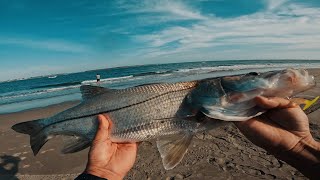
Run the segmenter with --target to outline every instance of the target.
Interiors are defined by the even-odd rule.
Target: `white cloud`
[[[274,10],[280,7],[284,4],[290,0],[266,0],[267,5],[267,9],[270,10]]]
[[[264,56],[268,57],[271,55],[265,54],[266,48],[272,49],[278,58],[285,57],[299,57],[293,51],[306,52],[301,56],[308,57],[309,56],[316,57],[316,51],[319,51],[318,55],[320,58],[320,9],[301,5],[294,4],[284,0],[280,1],[268,0],[269,4],[267,10],[248,15],[232,18],[205,17],[189,26],[173,26],[151,34],[145,34],[134,36],[134,40],[141,42],[146,43],[149,48],[141,51],[138,55],[148,58],[176,56],[188,53],[193,57],[201,50],[206,50],[209,59],[212,51],[218,48],[229,47],[229,50],[239,49],[239,52],[247,53],[247,58],[254,54],[260,53],[262,58]],[[248,49],[252,49],[253,52],[248,52]],[[205,57],[205,53],[201,56]]]
[[[54,51],[61,52],[80,53],[84,53],[92,50],[88,47],[82,44],[67,41],[55,39],[47,39],[27,38],[6,37],[0,37],[0,44],[5,45],[13,45],[20,46],[28,48],[39,49]]]
[[[158,20],[159,22],[179,20],[203,20],[207,18],[201,14],[200,11],[197,10],[191,6],[186,4],[181,1],[159,0],[142,0],[140,1],[134,1],[133,3],[129,3],[126,1],[122,1],[118,2],[118,5],[120,9],[124,9],[124,13],[157,13],[159,14],[157,19],[155,18],[154,20]]]

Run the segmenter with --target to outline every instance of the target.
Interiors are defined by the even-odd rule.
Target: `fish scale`
[[[119,130],[113,131],[112,136],[119,141],[130,140],[135,142],[138,141],[144,141],[156,138],[156,137],[168,135],[175,134],[182,132],[183,132],[187,129],[192,129],[197,130],[197,126],[201,125],[200,124],[193,121],[179,120],[180,119],[173,120],[171,119],[163,122],[157,121],[147,124],[136,127],[130,128],[131,129]]]
[[[118,131],[125,130],[127,133],[128,129],[132,129],[132,131],[138,131],[134,127],[144,127],[147,129],[151,128],[144,124],[148,124],[152,126],[152,123],[156,124],[162,119],[175,117],[183,99],[190,90],[185,90],[170,94],[166,94],[160,98],[153,99],[145,103],[134,106],[109,113],[110,119],[125,119],[125,121],[120,121],[114,122],[114,127],[112,132],[112,136]],[[162,129],[158,131],[162,132],[166,131],[171,131],[168,129]],[[130,139],[134,139],[134,137],[127,137]],[[154,132],[157,129],[153,129]],[[141,140],[142,138],[137,139]],[[161,124],[164,125],[166,124]]]
[[[149,99],[155,98],[161,95],[177,91],[185,90],[193,88],[196,84],[196,82],[184,82],[180,83],[172,84],[167,83],[163,84],[157,84],[144,86],[140,86],[132,88],[117,90],[112,90],[107,93],[101,94],[101,96],[92,97],[86,101],[85,106],[80,105],[70,109],[58,114],[51,118],[46,121],[47,124],[51,124],[53,122],[62,121],[69,118],[73,118],[90,115],[97,115],[98,113],[102,113],[127,106],[133,104],[140,103]],[[109,102],[107,103],[102,100],[106,100]],[[117,99],[114,98],[117,97]]]

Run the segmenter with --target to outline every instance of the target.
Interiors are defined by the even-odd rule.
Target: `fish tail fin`
[[[12,129],[17,132],[25,134],[29,134],[30,135],[41,130],[45,126],[41,123],[40,122],[44,119],[37,119],[39,120],[35,120],[26,122],[19,123],[12,126]]]
[[[38,119],[40,120],[36,120],[25,122],[19,123],[12,126],[12,129],[17,132],[30,135],[30,143],[32,150],[35,156],[38,153],[41,148],[50,138],[42,129],[46,127],[45,126],[42,122],[41,124],[42,119]]]
[[[51,137],[50,137],[47,135],[42,131],[41,131],[37,133],[35,133],[30,135],[30,143],[33,153],[36,156],[37,155],[39,151],[42,147]]]

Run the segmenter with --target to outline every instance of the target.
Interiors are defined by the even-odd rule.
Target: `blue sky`
[[[31,0],[0,0],[0,80],[4,80],[48,74],[80,71],[92,69],[128,65],[193,61],[241,59],[320,59],[320,0],[201,0],[197,1],[191,0],[184,1],[166,0],[146,0],[124,1],[99,0],[95,1],[87,0],[57,0],[53,1]]]

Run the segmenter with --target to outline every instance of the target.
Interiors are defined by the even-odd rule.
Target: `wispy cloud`
[[[143,0],[139,1],[118,1],[118,8],[124,10],[120,13],[140,14],[149,13],[153,14],[157,14],[157,19],[160,22],[176,20],[202,20],[206,19],[206,16],[204,16],[200,13],[201,12],[190,5],[192,4],[186,4],[185,2],[181,1],[160,0]]]
[[[68,3],[54,1],[51,5],[30,3],[25,6],[20,5],[4,6],[13,2],[6,1],[1,11],[5,18],[1,23],[5,28],[0,36],[0,46],[5,48],[0,55],[2,61],[13,62],[13,59],[33,62],[29,66],[39,66],[39,62],[54,62],[62,65],[54,69],[42,67],[48,71],[57,72],[64,67],[70,67],[70,69],[93,68],[105,63],[109,66],[115,65],[142,64],[146,63],[171,62],[224,59],[260,59],[271,58],[278,59],[289,58],[320,59],[320,8],[317,0],[256,0],[254,4],[246,0],[203,0],[199,1],[189,0],[125,0],[93,2],[85,0],[80,0]],[[21,58],[17,57],[30,49],[35,50],[28,56]],[[43,31],[42,36],[33,30],[38,29]],[[79,65],[79,59],[88,64]],[[2,64],[3,69],[10,69]],[[33,72],[32,68],[25,71]],[[54,34],[56,38],[49,38]]]
[[[30,38],[26,38],[6,37],[0,37],[0,45],[10,45],[19,46],[27,48],[39,49],[53,51],[61,52],[78,53],[84,53],[89,52],[92,50],[87,46],[82,44],[56,39],[46,39]]]
[[[133,37],[134,40],[147,44],[147,48],[141,51],[139,56],[152,57],[158,57],[168,55],[181,54],[185,52],[192,52],[197,53],[201,49],[207,49],[208,54],[216,48],[223,47],[229,47],[229,50],[236,48],[240,50],[250,49],[259,50],[263,55],[264,48],[272,48],[276,54],[285,53],[289,53],[294,50],[301,50],[316,51],[320,49],[320,19],[320,9],[295,4],[287,0],[267,0],[267,8],[259,12],[253,14],[241,16],[233,18],[219,18],[212,16],[201,17],[199,21],[194,23],[189,26],[172,26],[150,34],[140,34]],[[192,13],[197,11],[193,9],[184,8],[184,14]],[[173,9],[168,12],[175,12]]]
[[[270,10],[275,10],[283,5],[290,0],[265,0],[267,5],[267,9]]]

